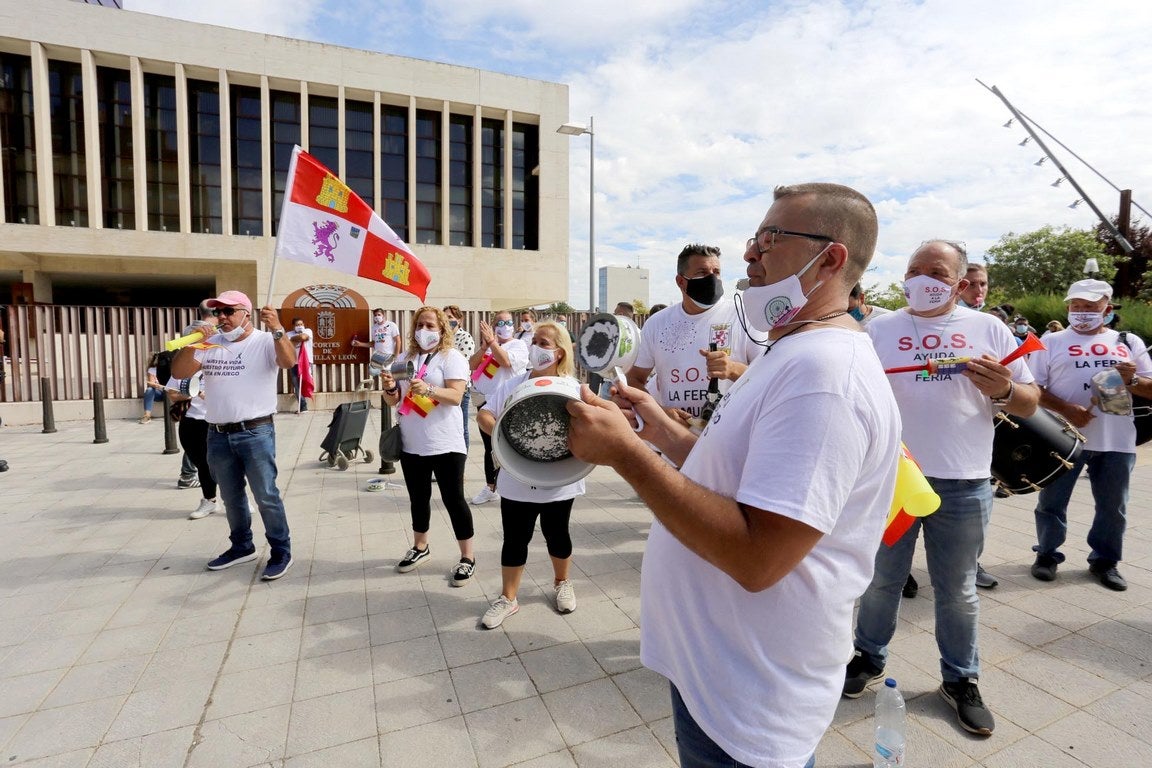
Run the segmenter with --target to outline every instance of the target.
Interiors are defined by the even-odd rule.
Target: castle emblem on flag
[[[335,261],[334,250],[340,241],[337,222],[332,221],[312,222],[314,236],[311,242],[317,247],[313,255],[317,258],[325,256],[330,263]]]
[[[347,213],[349,198],[352,190],[331,173],[327,173],[322,183],[320,192],[316,199],[317,204],[337,211],[341,213]]]
[[[392,252],[387,255],[384,268],[382,272],[383,277],[391,281],[401,285],[409,285],[410,266],[402,254]]]

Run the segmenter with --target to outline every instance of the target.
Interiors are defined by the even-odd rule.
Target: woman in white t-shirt
[[[452,571],[452,586],[464,586],[472,577],[475,564],[473,545],[474,528],[472,514],[464,495],[463,485],[466,451],[461,425],[460,404],[469,375],[468,362],[453,346],[453,337],[446,314],[438,308],[425,306],[415,311],[406,350],[398,360],[413,362],[415,371],[410,381],[396,382],[387,368],[380,375],[387,406],[396,406],[402,440],[400,462],[410,500],[414,543],[398,564],[397,571],[408,572],[429,557],[428,534],[431,515],[431,482],[434,474],[443,504],[449,515],[462,557]]]
[[[501,555],[502,577],[502,592],[483,615],[482,626],[492,630],[519,610],[517,596],[537,518],[548,549],[554,572],[553,590],[556,609],[561,614],[575,611],[576,601],[569,575],[573,547],[569,530],[570,517],[575,497],[585,493],[584,480],[556,488],[537,488],[521,481],[508,472],[500,472],[498,480],[502,525],[504,538]],[[541,376],[574,377],[572,342],[567,331],[554,322],[542,322],[535,327],[529,354],[531,371],[517,375],[495,389],[477,415],[477,421],[483,433],[490,434],[509,396],[525,380]]]
[[[515,328],[512,312],[502,310],[494,316],[493,325],[480,321],[480,342],[468,363],[473,371],[473,387],[487,398],[489,394],[509,379],[525,372],[528,366],[528,348],[524,341],[514,338]],[[484,447],[484,466],[486,486],[472,499],[472,504],[483,504],[498,498],[496,490],[497,468],[493,459],[490,437],[482,431],[481,436]]]

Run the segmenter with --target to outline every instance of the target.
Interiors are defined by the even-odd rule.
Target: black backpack
[[[169,351],[162,351],[155,354],[156,368],[156,377],[161,386],[166,386],[171,377],[171,365],[176,353]]]
[[[1141,445],[1152,439],[1152,400],[1138,395],[1132,394],[1134,418],[1137,433],[1136,445]],[[1127,341],[1128,332],[1119,332],[1119,341],[1131,351],[1132,347]]]

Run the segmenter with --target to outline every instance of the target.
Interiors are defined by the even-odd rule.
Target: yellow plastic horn
[[[905,445],[901,442],[901,451],[898,464],[894,496],[886,522],[890,525],[900,510],[914,517],[924,517],[936,511],[941,503],[941,499],[931,487],[923,473],[912,457]]]
[[[202,340],[207,336],[201,329],[191,334],[167,341],[165,344],[166,351],[175,351],[184,347]]]

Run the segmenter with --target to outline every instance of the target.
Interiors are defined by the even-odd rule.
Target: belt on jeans
[[[215,424],[209,423],[209,429],[221,433],[234,433],[248,430],[261,425],[270,424],[273,422],[273,416],[270,415],[249,420],[233,423]]]

